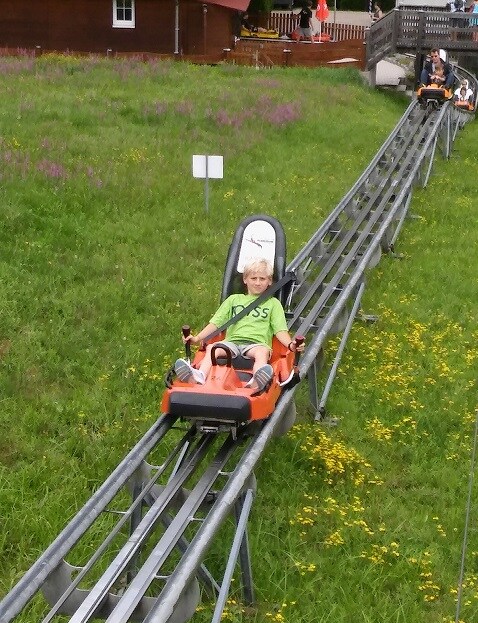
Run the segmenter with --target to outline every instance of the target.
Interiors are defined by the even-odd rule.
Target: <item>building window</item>
[[[134,0],[113,0],[113,27],[120,28],[135,28],[135,4]]]

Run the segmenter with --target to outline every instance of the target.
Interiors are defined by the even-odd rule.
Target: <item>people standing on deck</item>
[[[452,88],[455,78],[451,65],[440,57],[440,52],[436,47],[430,50],[429,60],[424,63],[420,78],[420,82],[424,85],[428,85],[433,83],[448,89]],[[437,75],[435,69],[443,66],[443,76]],[[478,6],[478,0],[474,1]]]
[[[374,23],[383,16],[383,13],[381,8],[377,2],[375,3],[374,3],[372,12],[370,13],[371,17],[372,23]]]
[[[459,13],[464,13],[466,9],[466,0],[451,0],[451,2],[447,3],[447,9],[452,13],[458,14],[457,16],[452,18],[450,22],[451,27],[450,36],[452,40],[457,40],[457,33],[455,29],[463,28],[467,25],[466,21],[462,18],[458,17]]]
[[[478,0],[474,0],[474,1],[470,7],[470,12],[476,15],[476,17],[471,18],[469,23],[473,30],[472,37],[473,41],[478,41]]]
[[[309,39],[310,43],[314,43],[313,35],[312,22],[312,1],[308,0],[303,6],[301,10],[298,15],[299,21],[298,27],[296,30],[297,34],[305,39]]]

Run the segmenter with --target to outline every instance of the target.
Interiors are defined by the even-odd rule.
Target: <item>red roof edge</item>
[[[240,11],[245,12],[249,6],[250,0],[207,0],[207,2],[203,2],[203,4],[213,4]]]

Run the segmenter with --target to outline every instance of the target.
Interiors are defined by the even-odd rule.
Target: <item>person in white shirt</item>
[[[454,101],[458,101],[467,102],[473,104],[473,92],[468,85],[468,81],[465,79],[461,81],[461,82],[459,87],[455,90],[454,95]]]

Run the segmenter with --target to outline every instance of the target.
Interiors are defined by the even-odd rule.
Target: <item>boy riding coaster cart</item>
[[[294,277],[290,274],[284,275],[285,241],[281,225],[269,216],[248,217],[239,229],[229,251],[222,296],[224,300],[208,325],[196,335],[191,335],[188,328],[183,331],[183,341],[186,346],[187,359],[179,359],[166,378],[167,390],[163,396],[162,410],[185,419],[196,421],[202,428],[227,429],[246,425],[250,422],[264,420],[271,415],[282,392],[298,380],[297,360],[299,352],[303,351],[302,338],[292,339],[288,332],[281,300]],[[244,255],[258,244],[264,257],[244,260]],[[191,344],[201,345],[191,365],[189,361]],[[240,285],[246,286],[247,294],[238,292]],[[272,276],[281,278],[272,286]]]

